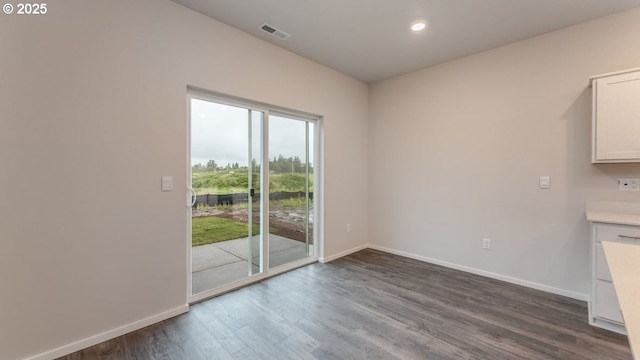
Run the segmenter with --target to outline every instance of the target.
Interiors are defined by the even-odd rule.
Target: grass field
[[[229,240],[240,238],[246,238],[248,235],[248,224],[233,220],[212,216],[208,217],[192,218],[192,246],[199,246]],[[258,225],[254,225],[252,228],[253,235],[259,234],[260,230]],[[270,233],[275,233],[275,229],[270,229]]]
[[[248,191],[248,177],[246,169],[238,169],[234,171],[225,170],[206,172],[192,172],[192,187],[198,195],[209,194],[222,194],[245,193]],[[290,191],[304,191],[308,184],[310,192],[313,192],[313,173],[308,177],[304,174],[292,173],[284,174],[269,174],[269,184],[271,192]],[[260,176],[254,176],[252,185],[256,192],[260,192]]]

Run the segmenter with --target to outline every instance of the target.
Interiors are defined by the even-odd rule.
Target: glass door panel
[[[269,205],[269,268],[285,264],[314,255],[313,222],[313,175],[314,123],[287,117],[270,115],[269,120]]]
[[[192,271],[192,294],[198,294],[246,278],[261,271],[262,256],[260,240],[261,227],[259,194],[261,159],[261,129],[264,113],[199,99],[191,98],[191,187],[195,193],[195,202],[191,209]]]

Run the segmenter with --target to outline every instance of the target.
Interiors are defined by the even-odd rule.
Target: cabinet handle
[[[623,235],[617,235],[621,238],[623,238],[635,240],[640,240],[640,237],[631,236]]]

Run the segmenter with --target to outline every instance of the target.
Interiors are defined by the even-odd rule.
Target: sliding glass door
[[[313,164],[314,124],[310,121],[283,115],[271,115],[269,119],[269,222],[271,227],[278,229],[275,233],[269,234],[269,268],[275,267],[314,255],[313,238]]]
[[[191,187],[193,194],[191,212],[192,294],[196,294],[247,278],[261,271],[262,258],[260,204],[260,177],[262,140],[261,131],[264,116],[263,112],[192,98],[191,103]]]
[[[307,259],[317,258],[314,235],[314,191],[316,144],[316,120],[249,106],[193,94],[189,96],[190,108],[190,210],[191,295],[215,293],[239,286],[257,276],[268,276],[270,269],[298,266]]]

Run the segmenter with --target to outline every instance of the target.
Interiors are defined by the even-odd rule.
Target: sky
[[[202,100],[191,99],[191,165],[200,164],[205,165],[212,158],[220,167],[237,162],[241,167],[247,165],[248,154],[249,110]],[[303,163],[305,159],[305,122],[271,115],[269,119],[269,159],[282,155],[286,158],[297,155]],[[262,112],[252,111],[252,143],[253,157],[259,161],[260,155],[260,120],[262,116]],[[313,147],[311,143],[310,148],[310,162],[313,163]],[[313,141],[312,125],[310,127],[310,141]]]

